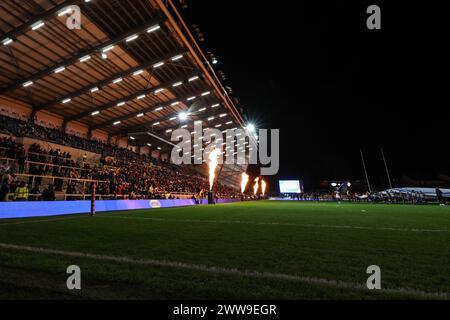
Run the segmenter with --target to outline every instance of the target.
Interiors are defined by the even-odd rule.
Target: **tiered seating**
[[[29,189],[28,200],[85,199],[90,197],[93,184],[96,183],[96,194],[106,199],[117,198],[121,199],[190,197],[194,194],[208,189],[209,184],[207,179],[191,168],[184,166],[179,166],[163,162],[144,155],[139,155],[129,150],[64,134],[58,130],[46,128],[20,120],[0,116],[0,130],[10,135],[39,137],[46,140],[71,146],[77,148],[81,147],[85,150],[101,153],[101,159],[99,163],[90,163],[83,159],[78,160],[72,159],[71,154],[60,150],[47,150],[38,144],[34,144],[27,150],[20,144],[9,138],[0,139],[0,169],[1,179],[0,200],[10,200],[17,196],[14,191],[23,184]],[[220,197],[239,197],[239,191],[217,184],[215,193]],[[110,162],[106,159],[115,159]]]

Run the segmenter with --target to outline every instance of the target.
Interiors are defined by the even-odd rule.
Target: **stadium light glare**
[[[180,112],[178,116],[179,119],[183,121],[187,119],[188,116],[186,112]]]
[[[226,125],[232,124],[233,122],[234,121],[230,121],[226,122]]]
[[[112,50],[113,48],[114,50],[114,45],[109,45],[111,46],[105,47],[102,51],[102,53],[106,53]]]
[[[210,95],[210,91],[209,91],[202,93],[201,96],[205,96]]]
[[[255,131],[255,127],[254,124],[250,123],[247,125],[247,129],[249,132],[253,132]]]
[[[140,36],[136,34],[134,35],[133,35],[125,39],[127,40],[124,41],[129,42],[130,42],[138,38]]]
[[[112,124],[115,125],[117,125],[121,123],[121,121],[116,121]]]
[[[140,100],[146,97],[146,96],[147,95],[143,94],[139,96],[138,95],[137,100]]]
[[[39,20],[39,21],[32,25],[31,28],[34,31],[40,28],[45,25],[45,24],[46,23],[41,20]]]
[[[151,143],[147,143],[147,146],[150,147],[153,145]]]
[[[217,103],[217,104],[212,105],[211,108],[215,108],[220,106],[221,105]]]
[[[64,15],[68,14],[72,12],[72,8],[71,7],[67,7],[65,8],[64,8],[60,11],[58,13],[58,17],[60,17]]]
[[[91,115],[94,116],[99,114],[101,112],[97,110],[97,111],[92,112]]]
[[[85,56],[79,59],[81,60],[78,60],[82,63],[91,59],[91,57],[92,56],[88,55],[86,56]]]
[[[191,82],[196,80],[200,78],[198,76],[194,76],[190,78],[189,77],[188,81]]]
[[[33,81],[29,81],[25,83],[24,82],[23,87],[27,87],[32,85],[33,83]]]
[[[6,39],[2,40],[2,44],[6,46],[7,45],[11,44],[13,41],[13,39],[9,38],[4,38]]]
[[[144,113],[140,113],[136,116],[139,118],[144,116]]]
[[[95,87],[91,89],[90,92],[93,93],[99,91],[99,88],[97,87]]]
[[[183,84],[183,82],[181,81],[179,82],[177,82],[172,85],[173,87],[177,87]]]
[[[168,129],[167,128],[166,133],[169,133],[173,131],[172,129]]]
[[[156,90],[155,89],[154,94],[157,94],[165,90],[165,88],[161,88]]]
[[[124,80],[122,79],[124,78],[118,78],[114,80],[113,79],[113,84],[116,84]]]
[[[61,67],[60,67],[54,70],[55,75],[56,74],[61,72],[65,70],[65,67],[63,66]]]
[[[135,137],[131,136],[130,137],[131,140],[135,140]]]
[[[166,63],[162,62],[160,62],[155,64],[154,63],[153,68],[155,68],[155,69],[160,67],[164,65]]]
[[[71,99],[69,98],[66,99],[61,102],[64,104],[65,104],[71,101]]]
[[[153,126],[156,126],[160,124],[160,122],[157,122],[153,123]]]
[[[158,150],[161,150],[161,147],[157,147]]]
[[[170,60],[175,61],[176,61],[184,57],[183,56],[181,53],[180,55],[178,55],[174,57]]]
[[[351,187],[351,183],[349,182],[347,182],[347,187]]]
[[[133,76],[136,76],[141,74],[145,71],[142,69],[141,70],[135,71],[133,74]]]
[[[127,103],[123,101],[118,103],[117,102],[117,106],[122,106],[126,104]]]
[[[200,112],[207,110],[206,109],[206,108],[202,108],[197,111]]]
[[[188,125],[186,124],[180,127],[183,129],[188,127]]]
[[[187,101],[190,101],[195,99],[197,97],[193,96],[190,96],[192,97],[187,98]]]
[[[101,55],[102,59],[106,60],[108,57],[106,53],[102,53]]]
[[[334,182],[330,184],[332,185],[330,186],[336,187],[337,185],[338,184]]]
[[[151,27],[147,30],[147,33],[151,33],[155,31],[160,29],[161,28],[160,25],[156,25]]]
[[[171,121],[175,120],[178,118],[176,117],[172,117],[168,120]]]
[[[159,107],[154,110],[156,112],[163,110],[163,107]]]
[[[227,114],[225,113],[221,114],[220,113],[219,117],[222,118],[227,116]]]

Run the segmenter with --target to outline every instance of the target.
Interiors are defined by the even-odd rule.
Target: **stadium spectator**
[[[17,188],[16,186],[14,198],[16,201],[27,201],[29,196],[29,192],[28,188],[25,183],[25,182],[22,181]]]
[[[438,188],[436,188],[436,194],[438,202],[440,206],[445,206],[445,202],[442,191]]]
[[[42,196],[41,197],[43,201],[54,201],[55,199],[55,193],[54,188],[52,184],[49,184],[47,188],[42,192]]]
[[[10,190],[10,185],[8,183],[6,178],[4,177],[3,177],[0,188],[0,201],[4,201],[8,200],[6,198]]]

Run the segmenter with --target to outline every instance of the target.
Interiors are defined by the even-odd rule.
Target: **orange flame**
[[[254,181],[255,183],[253,187],[254,193],[254,195],[256,195],[258,190],[258,186],[259,178],[258,176]]]
[[[222,152],[218,149],[215,149],[211,151],[208,158],[209,158],[209,164],[208,162],[209,170],[209,179],[210,191],[212,191],[214,181],[215,177],[215,171],[218,164],[218,157],[221,153]]]
[[[245,189],[249,179],[249,176],[244,172],[242,173],[241,188],[241,193],[244,193]]]
[[[263,197],[265,195],[266,187],[266,182],[263,180],[261,180],[261,185],[262,193]]]

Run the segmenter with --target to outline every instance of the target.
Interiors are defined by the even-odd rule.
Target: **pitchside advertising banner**
[[[0,203],[0,219],[5,218],[16,218],[37,217],[85,213],[91,212],[91,200],[81,201],[47,201],[25,202],[6,202]],[[163,199],[161,200],[99,200],[95,201],[95,206],[96,212],[126,210],[147,209],[186,206],[192,206],[196,204],[193,199],[179,199],[169,200]],[[239,201],[235,199],[218,199],[217,203],[225,203]]]

